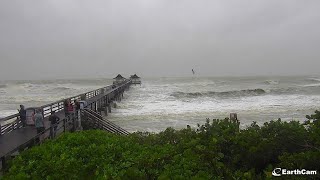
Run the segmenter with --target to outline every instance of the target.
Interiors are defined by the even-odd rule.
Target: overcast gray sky
[[[119,73],[126,75],[137,73],[143,76],[190,76],[192,67],[200,75],[206,76],[241,75],[286,75],[319,74],[320,60],[320,0],[314,0],[85,0],[0,0],[0,79],[38,79],[55,78],[110,77]]]

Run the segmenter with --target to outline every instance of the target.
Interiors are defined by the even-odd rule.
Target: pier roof
[[[120,74],[119,74],[114,78],[112,79],[126,79]]]
[[[136,79],[141,78],[135,74],[133,75],[131,75],[130,78]]]

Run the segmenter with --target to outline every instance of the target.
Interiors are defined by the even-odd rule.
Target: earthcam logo
[[[289,170],[280,168],[276,168],[272,171],[272,175],[276,177],[279,177],[283,175],[317,175],[317,171],[315,170],[309,170],[303,169],[299,170],[301,169]]]
[[[272,175],[277,177],[281,176],[281,168],[276,168],[272,171]]]

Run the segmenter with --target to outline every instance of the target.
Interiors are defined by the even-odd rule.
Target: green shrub
[[[260,179],[271,178],[271,171],[276,167],[285,167],[289,169],[320,169],[320,137],[319,114],[317,110],[316,114],[308,117],[315,121],[304,124],[295,121],[289,122],[284,122],[280,120],[268,122],[259,127],[254,121],[248,128],[240,130],[238,122],[227,119],[221,120],[209,120],[197,129],[188,128],[180,130],[169,128],[158,134],[137,132],[126,136],[120,136],[97,130],[91,130],[65,134],[54,140],[46,142],[40,146],[34,147],[24,152],[12,161],[9,170],[5,174],[4,179],[136,179],[245,179]]]

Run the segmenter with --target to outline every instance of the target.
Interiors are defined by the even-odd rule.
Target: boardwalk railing
[[[19,152],[26,149],[27,148],[37,145],[48,139],[52,139],[61,134],[65,132],[71,131],[75,131],[76,130],[75,126],[75,122],[78,120],[78,116],[76,116],[73,114],[63,119],[62,119],[58,122],[58,126],[55,132],[55,134],[52,126],[48,127],[42,132],[37,134],[33,137],[24,143],[14,148],[7,152],[4,156],[0,157],[1,163],[1,167],[2,165],[1,171],[6,165],[6,160],[7,162],[6,156],[9,155],[13,154],[15,152]]]
[[[5,167],[7,157],[10,157],[14,152],[23,150],[32,146],[40,143],[46,139],[50,138],[54,138],[56,133],[58,135],[68,131],[81,130],[79,115],[78,113],[72,113],[67,117],[65,117],[63,112],[64,108],[64,100],[60,100],[40,107],[43,111],[44,118],[48,116],[54,111],[56,112],[63,111],[60,113],[61,119],[54,134],[53,127],[48,127],[41,133],[32,135],[25,140],[13,142],[17,143],[12,146],[8,146],[10,141],[10,136],[20,137],[25,135],[21,132],[33,131],[33,128],[24,128],[17,131],[14,131],[22,126],[18,113],[7,117],[0,120],[0,123],[5,124],[1,128],[0,141],[1,139],[0,148],[4,151],[0,151],[0,159],[2,166],[0,170]],[[130,86],[131,82],[130,80],[114,85],[105,87],[69,98],[73,104],[75,100],[84,100],[88,103],[85,109],[80,110],[81,120],[89,123],[92,128],[102,129],[114,133],[125,135],[129,134],[126,130],[105,119],[98,113],[95,111],[101,112],[102,109],[110,107],[109,112],[111,112],[111,104],[113,100],[121,100],[124,92]]]
[[[48,117],[53,111],[58,112],[64,110],[64,104],[65,100],[69,100],[74,104],[75,99],[76,100],[89,100],[99,96],[103,96],[108,94],[109,92],[111,99],[118,92],[117,90],[123,86],[132,82],[129,80],[119,84],[118,83],[116,88],[112,89],[113,86],[111,85],[91,91],[75,96],[57,101],[52,103],[41,106],[39,109],[43,109],[42,110],[44,117]],[[22,123],[20,119],[19,113],[13,115],[5,117],[0,119],[0,136],[22,127]],[[93,102],[88,102],[88,104],[92,109],[93,103],[94,102],[95,104],[95,101],[91,101]]]
[[[89,109],[84,109],[81,111],[82,117],[81,115],[82,121],[84,124],[85,122],[87,126],[90,126],[90,128],[105,130],[109,132],[118,134],[123,135],[127,135],[130,133],[110,121],[107,120],[102,117],[102,115],[101,115],[96,112]]]
[[[53,133],[53,127],[47,127],[44,131],[34,136],[33,138],[16,148],[11,150],[8,154],[12,154],[12,153],[21,149],[21,147],[28,147],[28,145],[32,143],[34,145],[40,144],[42,142],[47,139],[53,139],[54,137],[52,131]],[[70,116],[62,119],[58,122],[58,126],[56,130],[56,135],[62,134],[63,133],[69,131],[75,130],[73,121],[74,122],[77,121],[78,117],[73,115]]]

